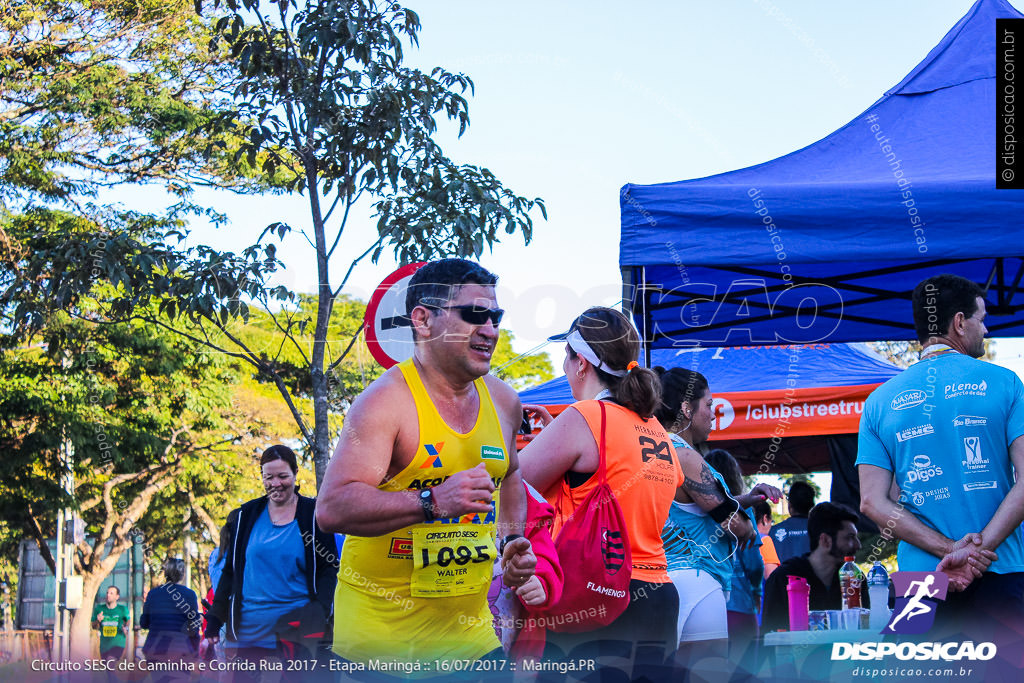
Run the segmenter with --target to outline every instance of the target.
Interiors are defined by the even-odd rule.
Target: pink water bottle
[[[788,576],[788,583],[787,587],[789,615],[789,625],[790,631],[807,631],[809,627],[809,585],[806,579],[796,576]]]

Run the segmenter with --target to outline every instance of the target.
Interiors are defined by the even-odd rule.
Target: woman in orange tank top
[[[638,334],[626,316],[613,309],[594,306],[577,318],[568,331],[549,340],[567,342],[563,368],[577,403],[553,420],[542,407],[526,407],[546,425],[521,454],[520,461],[524,479],[544,494],[556,510],[555,539],[559,531],[558,518],[572,514],[594,485],[600,460],[597,434],[601,431],[600,401],[605,402],[607,479],[625,518],[632,558],[629,606],[612,624],[583,634],[549,634],[549,657],[596,658],[599,665],[609,666],[605,656],[612,655],[621,668],[625,644],[631,653],[625,671],[632,681],[646,676],[659,681],[670,673],[665,661],[675,649],[678,595],[668,575],[661,535],[681,474],[667,435],[653,414],[660,403],[660,384],[654,372],[637,366],[636,359],[640,350]]]

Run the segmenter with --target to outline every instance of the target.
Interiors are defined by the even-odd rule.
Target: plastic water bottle
[[[870,610],[869,625],[872,630],[881,630],[887,625],[890,613],[888,608],[889,586],[889,578],[886,570],[879,561],[875,561],[867,576],[867,580],[870,602]]]
[[[839,576],[842,595],[842,610],[860,608],[861,604],[861,591],[864,580],[864,574],[856,564],[853,556],[845,556],[843,564],[839,571]]]

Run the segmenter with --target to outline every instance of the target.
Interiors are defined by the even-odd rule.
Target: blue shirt
[[[149,630],[142,650],[148,655],[191,656],[195,654],[198,642],[201,617],[195,592],[183,585],[167,583],[150,590],[146,598],[140,620],[140,627]]]
[[[673,501],[662,535],[668,571],[692,568],[709,572],[718,580],[724,592],[730,590],[732,573],[733,537],[728,533],[696,504],[690,503],[686,504]],[[727,486],[722,475],[709,466],[710,470],[726,491]],[[673,435],[673,446],[691,448],[688,444]]]
[[[866,402],[859,432],[857,465],[873,465],[893,472],[901,491],[900,503],[924,524],[955,541],[972,532],[981,532],[1009,491],[1014,481],[1008,446],[1024,432],[1024,385],[1012,371],[953,352],[927,357],[875,390]],[[1024,571],[1024,538],[1019,527],[996,549],[999,559],[991,564],[989,571],[1003,573]],[[939,559],[905,542],[900,542],[897,558],[900,570],[933,571]]]
[[[224,567],[225,559],[220,553],[219,547],[214,547],[210,555],[208,563],[208,571],[211,582],[211,586],[215,594]]]
[[[768,535],[772,538],[780,564],[791,558],[800,556],[810,552],[809,536],[807,530],[808,517],[790,517],[772,526]]]
[[[755,614],[758,610],[761,600],[763,576],[764,572],[764,562],[760,552],[761,540],[758,534],[756,544],[734,554],[733,561],[731,587],[727,604],[727,611],[749,614]],[[748,508],[745,510],[756,530],[756,524],[752,510]]]
[[[306,578],[305,549],[297,521],[293,520],[286,525],[276,526],[270,521],[269,510],[265,508],[254,524],[246,548],[241,619],[237,632],[238,640],[228,646],[275,648],[276,644],[275,625],[281,616],[308,603],[310,599]]]

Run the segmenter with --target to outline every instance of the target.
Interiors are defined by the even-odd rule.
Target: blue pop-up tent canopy
[[[830,471],[833,475],[830,499],[859,509],[859,484],[855,468],[857,430],[865,399],[878,385],[896,375],[901,370],[881,358],[862,344],[813,344],[712,348],[656,349],[651,352],[652,366],[681,367],[698,371],[707,378],[714,397],[712,434],[707,447],[725,448],[736,458],[745,474]],[[566,377],[560,377],[519,393],[523,404],[544,404],[555,415],[574,401]],[[864,518],[860,521],[864,529],[874,529],[874,523]]]
[[[649,349],[698,343],[707,346],[909,339],[914,338],[908,301],[917,281],[942,272],[958,273],[988,288],[989,332],[996,336],[1024,336],[1024,258],[1024,190],[996,190],[996,18],[1024,17],[1003,0],[979,0],[914,70],[861,115],[819,142],[767,163],[706,178],[654,185],[625,185],[621,192],[620,264],[635,319]]]
[[[900,369],[882,358],[862,344],[813,344],[749,347],[658,349],[651,353],[652,366],[681,367],[698,371],[706,377],[714,394],[738,394],[755,392],[796,390],[881,384],[899,373]],[[521,402],[545,405],[568,405],[574,402],[566,377],[562,376],[520,392]]]

